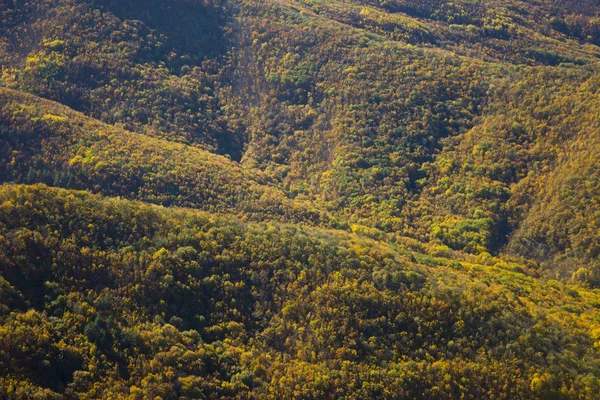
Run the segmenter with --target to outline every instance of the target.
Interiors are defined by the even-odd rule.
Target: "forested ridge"
[[[293,399],[435,398],[595,399],[600,391],[600,154],[600,7],[596,1],[507,0],[331,0],[9,0],[0,2],[0,398],[24,398],[284,398]]]
[[[598,292],[555,281],[541,281],[518,265],[491,258],[484,264],[421,255],[399,241],[384,243],[341,232],[269,223],[243,224],[235,219],[182,209],[176,210],[45,187],[5,185],[0,193],[2,261],[2,350],[3,396],[60,398],[59,393],[78,398],[144,397],[369,398],[449,398],[454,397],[547,398],[594,397],[598,388]]]

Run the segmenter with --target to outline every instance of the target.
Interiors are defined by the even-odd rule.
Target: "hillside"
[[[543,282],[520,272],[518,266],[499,262],[493,266],[422,256],[397,243],[380,243],[345,233],[269,223],[244,225],[233,219],[182,209],[176,210],[45,187],[4,185],[0,190],[0,242],[4,250],[0,263],[2,275],[1,344],[2,395],[53,398],[58,392],[74,398],[236,398],[451,398],[462,392],[465,398],[594,398],[598,389],[598,312],[600,293],[554,281]]]
[[[62,105],[20,92],[0,88],[0,139],[3,145],[0,152],[0,174],[4,180],[26,183],[40,182],[60,187],[82,189],[109,195],[137,199],[166,206],[181,206],[198,208],[213,212],[232,213],[244,218],[302,221],[319,218],[319,213],[309,210],[305,204],[291,200],[258,170],[242,169],[227,158],[199,149],[130,132],[89,118]]]
[[[595,398],[598,392],[600,260],[600,5],[595,0],[326,0],[11,0],[0,2],[0,342],[0,397],[17,398],[440,398]]]
[[[347,230],[354,223],[473,253],[507,253],[537,260],[567,275],[592,262],[591,232],[573,245],[570,232],[553,241],[521,236],[538,228],[520,227],[523,220],[538,220],[542,205],[558,194],[547,180],[561,158],[593,166],[593,162],[571,153],[571,141],[598,134],[598,29],[594,3],[583,1],[566,5],[545,1],[481,2],[324,2],[314,1],[166,2],[58,1],[27,1],[17,7],[5,3],[2,13],[2,85],[62,102],[89,116],[152,137],[183,143],[241,161],[242,169],[259,169],[289,198],[312,203],[318,212],[329,214],[327,225]],[[172,194],[165,188],[151,201],[169,205]],[[571,261],[555,266],[552,259],[568,255]],[[195,206],[188,199],[179,205]]]

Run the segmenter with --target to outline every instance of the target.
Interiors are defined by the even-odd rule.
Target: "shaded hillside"
[[[496,82],[481,117],[470,131],[448,141],[434,162],[426,167],[427,177],[426,185],[420,197],[407,208],[409,212],[416,212],[420,221],[433,220],[430,233],[432,239],[437,239],[451,247],[477,251],[499,249],[509,240],[511,233],[529,218],[538,219],[538,210],[530,207],[540,196],[550,201],[561,201],[562,191],[559,186],[580,175],[583,166],[588,169],[590,180],[598,176],[594,166],[596,162],[594,156],[581,150],[584,142],[591,150],[599,137],[600,124],[596,116],[600,109],[600,93],[597,89],[599,81],[593,70],[536,68],[521,70],[510,77]],[[523,255],[545,261],[556,249],[546,248],[537,253],[514,244],[509,250]],[[563,228],[557,224],[543,234],[550,236]],[[572,188],[579,196],[584,196],[584,186]],[[555,169],[563,170],[561,179],[557,180]]]
[[[532,206],[525,219],[511,240],[509,249],[529,257],[543,260],[545,268],[573,278],[590,282],[596,286],[600,284],[600,267],[599,263],[600,249],[600,217],[598,203],[600,196],[599,176],[600,161],[598,151],[600,143],[596,130],[589,130],[587,134],[583,134],[570,144],[569,152],[561,157],[556,168],[550,175],[544,188],[535,199]]]
[[[307,220],[318,220],[320,214],[301,203],[290,200],[257,170],[243,169],[228,159],[200,149],[129,132],[88,118],[61,105],[26,94],[6,89],[0,89],[0,180],[27,183],[44,183],[61,187],[83,189],[104,194],[142,200],[166,206],[184,206],[219,212],[227,212],[256,219]]]
[[[225,52],[224,14],[219,3],[193,1],[145,2],[134,1],[116,2],[111,1],[83,2],[68,0],[50,1],[29,0],[22,2],[1,2],[0,7],[0,63],[3,85],[55,100],[95,118],[134,131],[192,145],[201,145],[210,150],[239,159],[243,140],[240,130],[228,125],[215,91],[220,75],[219,58]]]

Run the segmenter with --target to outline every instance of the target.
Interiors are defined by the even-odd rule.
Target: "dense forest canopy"
[[[24,398],[291,398],[295,399],[434,398],[594,399],[600,390],[600,80],[600,6],[597,1],[509,0],[1,0],[0,6],[0,398]]]

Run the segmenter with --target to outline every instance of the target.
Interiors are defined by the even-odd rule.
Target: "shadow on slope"
[[[149,27],[157,30],[168,38],[169,45],[179,49],[193,56],[213,56],[222,54],[226,49],[224,34],[224,26],[226,22],[226,18],[223,12],[223,2],[219,0],[200,1],[196,0],[178,0],[172,1],[150,0],[92,0],[94,4],[124,20],[140,20]]]
[[[215,212],[226,212],[259,219],[277,219],[295,221],[319,220],[319,215],[298,202],[288,199],[282,191],[273,187],[260,171],[240,168],[237,163],[195,147],[153,138],[123,130],[86,117],[59,104],[19,92],[0,88],[0,179],[5,182],[44,183],[60,187],[82,189],[106,195],[119,196],[167,206],[185,206]]]

